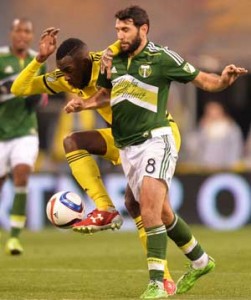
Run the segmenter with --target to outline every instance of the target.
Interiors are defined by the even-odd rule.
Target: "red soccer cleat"
[[[164,279],[163,282],[165,291],[167,292],[169,296],[174,295],[176,292],[176,285],[174,281],[172,280]]]
[[[104,230],[111,229],[113,230],[118,229],[122,226],[123,222],[123,220],[118,211],[114,209],[115,210],[109,211],[102,211],[100,210],[96,209],[87,215],[87,218],[79,222],[75,223],[72,227],[74,231],[86,234],[93,233]]]

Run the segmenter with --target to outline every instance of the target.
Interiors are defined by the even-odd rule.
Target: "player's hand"
[[[226,66],[223,71],[221,75],[221,79],[223,83],[227,86],[229,86],[240,76],[248,73],[248,70],[244,68],[240,67],[237,67],[233,64]]]
[[[64,108],[64,109],[66,113],[79,112],[83,110],[84,108],[84,101],[80,98],[74,98],[72,99],[68,102]]]
[[[101,74],[104,74],[106,70],[107,75],[107,79],[110,79],[111,77],[111,70],[113,57],[113,53],[111,49],[109,48],[107,48],[103,53],[101,59]]]
[[[59,29],[52,27],[48,28],[47,28],[42,34],[40,38],[39,47],[39,52],[36,58],[38,62],[42,63],[43,62],[56,50],[57,46],[57,35],[59,31]]]

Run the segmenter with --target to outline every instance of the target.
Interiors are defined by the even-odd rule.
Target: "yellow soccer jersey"
[[[92,70],[91,79],[89,83],[85,88],[81,89],[75,88],[68,83],[64,78],[63,73],[58,69],[40,76],[36,76],[41,64],[35,59],[22,71],[14,82],[10,91],[14,94],[26,96],[36,94],[46,93],[51,95],[56,94],[62,92],[67,92],[75,94],[84,99],[86,99],[90,97],[97,91],[96,84],[100,69],[100,61],[102,52],[90,52],[90,56],[92,61]],[[110,106],[108,106],[103,108],[97,109],[98,113],[104,118],[104,120],[110,124],[112,119],[111,114],[111,110]]]

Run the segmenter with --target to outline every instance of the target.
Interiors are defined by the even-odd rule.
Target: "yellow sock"
[[[143,224],[141,216],[137,216],[139,217],[134,218],[134,221],[138,230],[139,237],[145,253],[147,252],[147,236],[145,230],[143,226]],[[164,272],[164,279],[171,280],[173,280],[169,271],[167,261],[165,261]]]
[[[72,173],[74,177],[90,198],[95,202],[96,206],[99,210],[106,210],[110,207],[114,207],[112,201],[108,195],[104,185],[102,181],[100,173],[97,164],[90,154],[85,150],[77,150],[66,154],[66,158],[71,169]]]

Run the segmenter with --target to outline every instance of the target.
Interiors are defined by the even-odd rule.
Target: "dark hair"
[[[17,21],[19,23],[30,23],[32,26],[33,28],[33,24],[32,22],[29,18],[25,17],[22,17],[18,18],[13,19],[13,20],[10,27],[11,30],[13,30],[16,25]]]
[[[145,10],[138,6],[131,6],[127,8],[119,11],[115,14],[115,17],[120,20],[132,19],[135,26],[138,27],[143,26],[141,25],[147,24],[148,26],[148,30],[149,32],[150,25],[149,18],[147,13]]]
[[[87,46],[84,42],[79,39],[75,38],[69,38],[62,42],[58,48],[56,54],[56,60],[59,60],[66,56],[66,55],[73,56],[73,55],[76,51],[77,50],[85,48]]]

